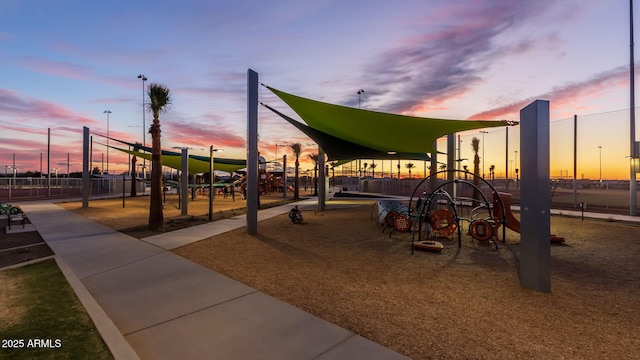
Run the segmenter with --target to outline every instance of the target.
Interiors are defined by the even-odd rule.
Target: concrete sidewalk
[[[25,203],[20,205],[43,238],[61,260],[66,275],[79,279],[73,286],[80,297],[91,297],[82,302],[89,304],[94,300],[95,305],[88,309],[98,328],[111,333],[102,335],[117,358],[168,359],[406,359],[406,357],[310,314],[174,254],[168,250],[245,225],[243,218],[236,218],[139,240],[118,232],[52,204],[44,203]],[[290,205],[259,212],[259,219],[275,216],[288,211]]]

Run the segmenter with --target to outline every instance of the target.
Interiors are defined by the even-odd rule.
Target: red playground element
[[[505,206],[506,222],[506,227],[520,234],[520,224],[519,220],[515,218],[511,210],[512,194],[508,193],[501,193],[493,192],[493,216],[499,223],[502,219],[503,213],[501,203],[499,199],[500,197]]]
[[[397,214],[393,219],[393,226],[396,231],[401,232],[406,232],[410,230],[411,228],[411,221],[409,217],[407,215],[403,214]]]
[[[429,220],[432,231],[443,237],[450,237],[457,229],[457,225],[454,213],[446,209],[439,209],[430,215],[430,219]]]
[[[511,210],[512,194],[508,193],[501,193],[493,192],[493,216],[497,222],[497,226],[496,230],[500,226],[502,219],[502,209],[501,204],[499,198],[501,198],[503,203],[505,207],[506,221],[505,226],[509,229],[518,233],[520,233],[520,221],[515,218]],[[565,238],[550,234],[550,241],[553,243],[560,243],[565,242]]]

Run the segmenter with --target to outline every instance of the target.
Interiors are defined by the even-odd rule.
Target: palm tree
[[[364,173],[363,177],[366,177],[367,173],[367,171],[368,163],[364,163],[363,166],[364,164]]]
[[[153,116],[153,120],[149,129],[152,139],[152,157],[151,162],[152,166],[151,177],[150,209],[149,218],[148,229],[152,231],[162,229],[164,221],[163,216],[162,191],[162,163],[159,114],[165,112],[171,101],[170,90],[165,86],[153,83],[148,86],[147,93],[149,100],[147,107]]]
[[[412,169],[416,167],[415,166],[413,163],[409,163],[405,164],[405,166],[408,170],[409,172],[409,176],[411,179],[412,175]]]
[[[370,166],[369,166],[372,172],[372,177],[375,178],[375,169],[377,166],[377,164],[373,163],[371,163]]]
[[[293,199],[298,201],[299,197],[299,158],[301,151],[301,144],[299,143],[296,143],[289,145],[293,152],[295,156],[295,161],[294,184],[294,195]]]
[[[440,171],[445,171],[447,168],[447,164],[442,163],[441,165],[440,163]],[[443,180],[446,180],[446,174],[443,174]]]
[[[319,158],[319,154],[309,154],[308,156],[313,162],[314,160],[314,196],[318,196],[318,182],[317,175]]]
[[[477,137],[473,137],[471,143],[472,148],[474,153],[474,177],[473,181],[475,188],[479,188],[480,183],[479,172],[480,159],[478,154],[479,152],[479,147],[480,141]],[[474,199],[480,200],[481,198],[480,194],[478,190],[474,189]]]

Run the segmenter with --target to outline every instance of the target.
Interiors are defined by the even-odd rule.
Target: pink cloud
[[[58,126],[59,120],[68,121],[82,125],[89,125],[100,124],[96,120],[77,114],[65,107],[54,103],[42,100],[19,96],[17,93],[6,89],[0,89],[0,118],[11,118],[13,123],[31,123],[34,118],[41,120],[38,125],[47,126],[48,122]]]
[[[514,119],[518,118],[520,110],[534,100],[539,99],[550,100],[551,110],[555,108],[574,108],[614,88],[618,88],[628,86],[628,68],[624,67],[620,67],[609,71],[601,73],[583,82],[567,84],[553,89],[547,93],[513,102],[509,104],[475,114],[469,117],[470,120],[509,119]],[[567,116],[572,114],[561,114],[561,116]]]
[[[207,148],[211,145],[218,148],[228,149],[245,147],[246,143],[244,137],[238,135],[233,131],[211,125],[206,126],[172,122],[164,125],[164,138],[166,139],[170,136],[170,142],[182,146],[193,146]]]
[[[76,79],[86,80],[86,78],[91,76],[91,71],[87,68],[83,66],[66,62],[54,61],[34,56],[26,56],[19,59],[19,65],[26,68],[39,72],[61,77]]]
[[[438,8],[420,23],[413,23],[412,27],[428,27],[433,23],[442,24],[435,30],[404,39],[397,47],[386,52],[376,59],[367,67],[365,83],[370,84],[371,91],[367,91],[367,96],[364,104],[386,111],[400,113],[411,113],[419,109],[438,108],[447,100],[461,95],[471,90],[473,86],[483,80],[483,69],[497,59],[512,54],[528,51],[534,46],[534,42],[525,40],[520,43],[505,45],[495,41],[499,36],[529,23],[539,14],[539,10],[554,4],[551,0],[532,2],[479,1],[462,5],[452,2],[445,6]],[[357,100],[352,97],[345,102],[352,106]],[[546,35],[554,40],[555,45],[558,41],[553,35]],[[371,82],[371,74],[375,74],[375,81]]]

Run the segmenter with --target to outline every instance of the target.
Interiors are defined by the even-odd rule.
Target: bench
[[[25,225],[27,218],[26,214],[22,212],[18,212],[20,213],[8,214],[7,213],[8,219],[8,228],[11,229],[11,224],[14,223],[21,223],[23,228],[25,228]]]

